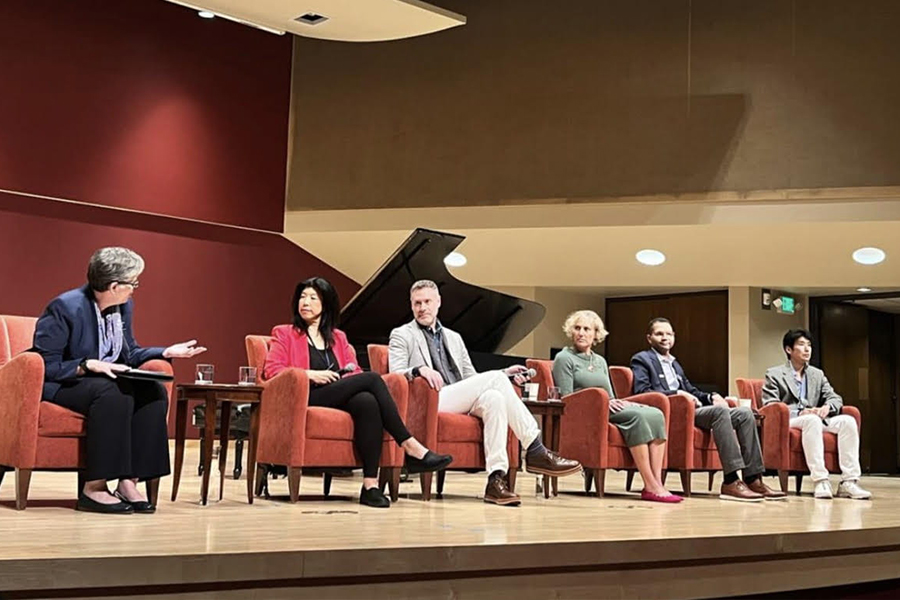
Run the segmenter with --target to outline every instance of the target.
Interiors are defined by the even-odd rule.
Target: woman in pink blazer
[[[391,501],[381,493],[378,485],[377,472],[381,454],[383,431],[387,431],[407,454],[407,468],[411,473],[441,470],[452,462],[452,456],[432,453],[410,434],[399,415],[395,403],[381,377],[373,372],[363,372],[356,364],[356,356],[344,333],[336,328],[340,303],[334,287],[324,278],[314,277],[298,283],[292,299],[293,325],[277,325],[272,332],[273,340],[266,360],[264,376],[268,380],[287,368],[305,369],[310,381],[309,405],[333,408],[348,412],[354,421],[354,441],[363,463],[363,483],[359,503],[373,507],[388,508]]]

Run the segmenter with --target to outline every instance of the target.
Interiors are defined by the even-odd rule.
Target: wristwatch
[[[87,363],[89,359],[85,358],[86,359],[82,359],[78,365],[78,367],[82,370],[82,374],[85,375],[90,372],[89,371],[87,367]]]
[[[420,375],[420,367],[419,366],[415,367],[410,371],[413,377],[413,378],[421,376]]]

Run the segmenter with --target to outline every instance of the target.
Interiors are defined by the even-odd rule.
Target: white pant
[[[528,447],[540,433],[536,420],[517,395],[508,377],[501,371],[487,371],[442,388],[439,394],[439,411],[458,414],[470,414],[481,419],[484,425],[484,449],[488,474],[498,470],[507,473],[509,466],[509,460],[507,454],[507,432],[510,427],[523,446]]]
[[[802,444],[806,460],[812,479],[816,482],[828,479],[828,472],[825,466],[823,432],[837,433],[837,445],[842,476],[842,481],[851,481],[859,479],[861,472],[859,460],[859,434],[856,421],[851,415],[839,415],[828,418],[828,425],[824,424],[819,416],[812,414],[801,415],[790,420],[790,427],[802,429]]]

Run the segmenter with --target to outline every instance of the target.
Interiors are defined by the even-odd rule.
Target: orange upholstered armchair
[[[696,406],[689,399],[677,394],[668,396],[671,414],[667,451],[668,463],[667,470],[679,471],[684,496],[691,496],[691,473],[696,471],[709,473],[709,489],[712,489],[715,472],[723,469],[712,432],[695,426],[694,422]],[[633,387],[633,371],[628,367],[610,366],[610,378],[616,395],[621,398],[632,394]]]
[[[485,462],[483,442],[483,425],[481,420],[469,415],[438,412],[439,393],[428,386],[424,379],[417,378],[409,382],[409,409],[406,424],[411,434],[432,451],[453,456],[452,470],[476,471],[485,469]],[[388,346],[371,344],[367,348],[371,370],[380,373],[388,373]],[[508,482],[510,490],[515,491],[516,474],[519,463],[519,443],[510,431],[507,448],[509,460]],[[423,499],[427,501],[431,499],[433,473],[423,473],[420,477]],[[437,472],[437,497],[442,495],[446,469]]]
[[[31,475],[34,470],[80,470],[84,465],[84,451],[85,421],[82,415],[50,402],[42,402],[42,391],[44,379],[44,362],[39,354],[26,351],[31,348],[37,318],[0,315],[0,484],[6,471],[14,469],[16,482],[16,508],[23,511],[26,507]],[[154,360],[141,365],[142,369],[173,373],[169,363],[162,360]],[[147,481],[148,500],[153,504],[157,504],[159,479]],[[171,382],[166,387],[171,399]]]
[[[637,469],[619,428],[609,422],[609,394],[601,388],[587,388],[567,395],[561,399],[567,405],[560,424],[560,455],[580,461],[585,470],[585,491],[590,492],[593,481],[596,481],[597,496],[602,497],[605,492],[605,473],[606,469],[628,470],[628,489]],[[526,365],[536,370],[536,375],[531,381],[539,384],[538,400],[546,400],[547,386],[554,386],[552,372],[553,362],[549,360],[527,359]],[[665,416],[667,431],[669,426],[669,401],[664,394],[653,392],[634,396],[628,395],[619,396],[624,400],[653,406],[660,409]]]
[[[354,426],[350,414],[333,408],[309,406],[309,380],[305,371],[298,368],[287,369],[268,381],[263,381],[262,376],[272,337],[259,335],[247,335],[245,341],[249,365],[257,368],[258,384],[264,386],[260,408],[260,429],[257,454],[256,495],[260,495],[266,483],[267,471],[263,464],[287,466],[289,490],[291,502],[298,502],[302,467],[324,467],[357,468],[362,466],[353,444]],[[385,432],[379,475],[382,489],[388,484],[392,501],[398,500],[400,467],[404,464],[404,452]],[[405,419],[408,405],[408,390],[405,378],[399,375],[385,375],[384,380],[397,406],[399,415]],[[331,474],[324,475],[324,495],[330,494]]]
[[[736,378],[736,383],[740,397],[752,399],[753,407],[763,415],[761,442],[763,450],[763,460],[766,470],[777,470],[782,491],[788,493],[788,476],[792,474],[796,477],[796,494],[800,494],[803,476],[809,474],[802,446],[802,438],[800,429],[790,429],[790,414],[788,406],[782,402],[773,402],[766,405],[762,404],[763,379]],[[830,473],[840,473],[836,434],[824,432],[825,465]],[[844,405],[841,412],[853,416],[861,432],[861,416],[857,407]]]

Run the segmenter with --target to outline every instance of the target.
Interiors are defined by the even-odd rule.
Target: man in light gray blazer
[[[786,333],[783,339],[783,347],[788,359],[787,363],[767,370],[762,393],[762,403],[785,402],[790,408],[790,427],[802,430],[802,445],[811,477],[815,483],[814,497],[828,499],[833,496],[824,459],[823,431],[837,434],[839,458],[842,476],[837,495],[855,499],[871,499],[871,493],[860,487],[858,483],[861,473],[859,458],[859,433],[856,421],[852,416],[840,414],[843,404],[841,396],[836,393],[821,370],[808,364],[812,353],[811,333],[802,329],[792,329]]]
[[[506,476],[509,466],[507,451],[507,432],[510,428],[526,449],[527,472],[553,476],[563,476],[580,472],[582,466],[576,461],[561,458],[542,444],[541,433],[533,416],[517,395],[509,378],[514,377],[520,384],[525,367],[516,364],[502,371],[491,371],[479,374],[474,368],[462,337],[457,333],[442,326],[437,318],[441,300],[436,283],[422,279],[412,285],[410,297],[414,320],[392,331],[389,346],[389,371],[403,374],[409,379],[422,376],[439,394],[439,411],[477,416],[484,422],[484,448],[488,480],[483,501],[500,505],[517,505],[522,500],[509,489]]]

